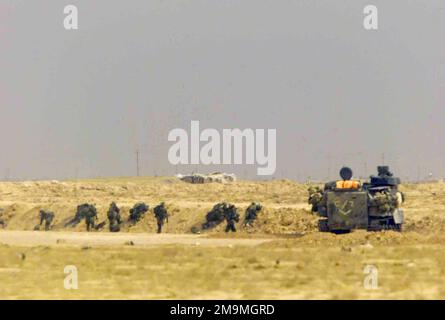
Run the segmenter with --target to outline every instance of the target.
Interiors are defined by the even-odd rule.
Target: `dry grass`
[[[283,298],[298,299],[348,299],[367,298],[443,299],[445,295],[445,253],[444,242],[425,245],[370,245],[356,244],[345,246],[334,245],[325,247],[292,239],[263,244],[253,248],[240,246],[216,248],[178,245],[170,245],[148,248],[126,247],[85,248],[75,247],[1,247],[0,280],[2,287],[0,298],[87,299],[124,299],[208,299],[212,298],[267,299]],[[379,289],[367,291],[363,286],[364,276],[363,271],[366,264],[376,265],[379,272]],[[65,265],[76,265],[79,273],[79,290],[64,290],[63,283]]]
[[[37,222],[38,209],[44,207],[55,211],[57,216],[55,232],[63,232],[62,223],[72,216],[78,203],[91,202],[98,204],[100,216],[104,220],[108,204],[113,200],[123,207],[125,216],[129,207],[136,201],[145,201],[152,205],[165,200],[172,215],[166,230],[171,233],[188,233],[192,225],[199,223],[215,202],[223,200],[233,202],[243,209],[252,201],[260,201],[265,207],[255,227],[233,235],[225,235],[218,227],[210,236],[237,239],[241,237],[272,237],[277,240],[252,247],[242,245],[210,247],[176,244],[143,247],[123,245],[82,247],[57,245],[24,247],[0,245],[0,298],[101,298],[172,299],[239,298],[243,299],[290,298],[318,299],[395,298],[422,298],[445,299],[445,185],[441,183],[402,186],[407,198],[405,206],[407,219],[406,230],[403,234],[391,232],[368,233],[360,231],[345,235],[320,234],[315,230],[316,218],[310,214],[305,203],[307,186],[284,180],[269,182],[241,182],[231,185],[192,185],[179,182],[172,178],[143,178],[56,182],[0,183],[0,207],[5,209],[1,216],[8,222],[8,230],[31,230]],[[69,264],[77,266],[79,273],[79,290],[65,290],[63,286],[63,267]],[[366,264],[376,265],[379,272],[379,289],[365,290],[363,269]],[[155,232],[155,220],[149,214],[139,225],[123,232]],[[83,231],[83,224],[73,230]]]

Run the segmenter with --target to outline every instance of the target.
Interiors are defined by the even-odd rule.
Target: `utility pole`
[[[385,153],[382,153],[382,165],[386,164],[385,163]]]
[[[139,149],[137,149],[136,152],[136,171],[138,178],[140,175],[139,159]]]

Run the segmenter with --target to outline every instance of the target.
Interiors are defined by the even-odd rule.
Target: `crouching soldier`
[[[120,209],[118,207],[115,202],[112,202],[109,209],[107,213],[107,215],[109,222],[109,228],[110,232],[119,232],[122,221],[120,213]]]
[[[142,202],[140,203],[136,203],[130,211],[130,214],[129,219],[130,223],[134,225],[135,224],[140,220],[149,209],[149,206]]]
[[[75,216],[67,222],[65,223],[65,227],[73,227],[80,223],[83,218],[82,212],[90,205],[86,204],[81,204],[83,205],[78,205],[76,211]]]
[[[226,232],[233,231],[231,232],[236,232],[236,228],[235,223],[239,222],[239,215],[236,208],[233,204],[232,204],[228,206],[226,211],[225,213],[225,217],[227,224],[225,232],[226,230]]]
[[[308,198],[308,204],[312,205],[311,210],[312,213],[318,212],[318,207],[321,203],[323,199],[323,192],[318,186],[316,187],[310,187],[308,190],[309,197]]]
[[[161,233],[164,222],[167,221],[168,223],[168,213],[165,207],[165,203],[161,201],[160,205],[156,206],[154,209],[154,214],[157,221],[157,233]]]
[[[39,230],[44,221],[45,223],[45,231],[49,231],[51,228],[51,224],[54,219],[54,213],[49,211],[41,210],[40,211],[40,222],[38,226],[37,226]]]
[[[211,211],[208,212],[206,216],[206,222],[202,224],[202,229],[207,230],[215,227],[224,221],[225,217],[225,212],[227,209],[227,203],[225,202],[222,202],[215,204]]]
[[[262,207],[261,205],[254,202],[253,201],[246,210],[246,214],[244,224],[246,226],[251,226],[256,219],[258,214],[262,209]]]

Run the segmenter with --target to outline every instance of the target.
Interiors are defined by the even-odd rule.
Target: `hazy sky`
[[[277,169],[275,177],[324,179],[336,177],[340,165],[348,164],[360,175],[372,173],[383,158],[401,178],[425,177],[430,171],[436,176],[445,176],[445,149],[442,144],[445,134],[445,4],[443,0],[414,1],[352,0],[347,1],[249,0],[158,0],[32,1],[0,0],[0,179],[58,179],[78,177],[130,176],[135,174],[135,150],[140,149],[142,175],[167,175],[179,172],[222,170],[253,178],[256,172],[256,166],[184,166],[176,168],[168,163],[167,152],[171,144],[166,137],[172,128],[189,128],[191,120],[199,120],[202,128],[277,128]],[[63,28],[63,7],[69,4],[75,4],[79,11],[79,31],[68,31]],[[379,30],[367,32],[363,27],[363,8],[368,4],[376,5],[379,11]]]

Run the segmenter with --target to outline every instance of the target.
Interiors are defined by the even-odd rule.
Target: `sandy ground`
[[[177,181],[173,178],[140,178],[136,179],[111,179],[72,181],[0,182],[0,217],[6,224],[0,231],[0,298],[7,299],[114,299],[231,299],[445,299],[445,183],[435,183],[402,185],[407,199],[405,204],[406,224],[404,233],[358,231],[344,235],[319,233],[316,228],[317,218],[310,213],[306,201],[308,186],[285,180],[262,182],[241,181],[230,185],[192,185]],[[121,233],[113,234],[105,229],[87,234],[84,223],[72,228],[65,228],[63,224],[74,215],[76,205],[85,202],[96,203],[100,221],[105,219],[110,201],[116,201],[127,219],[129,208],[136,202],[145,200],[151,207],[164,200],[171,215],[164,234],[155,235],[156,223],[151,211],[137,226],[125,225]],[[209,233],[198,235],[190,234],[191,227],[202,222],[207,211],[217,202],[222,200],[235,203],[242,214],[251,201],[261,202],[265,208],[252,228],[240,228],[237,234],[225,234],[222,225]],[[32,231],[38,220],[38,211],[41,207],[57,213],[53,231]],[[64,286],[66,265],[75,265],[78,271],[79,289],[67,290]],[[365,286],[369,265],[377,272],[378,285],[374,290]]]

